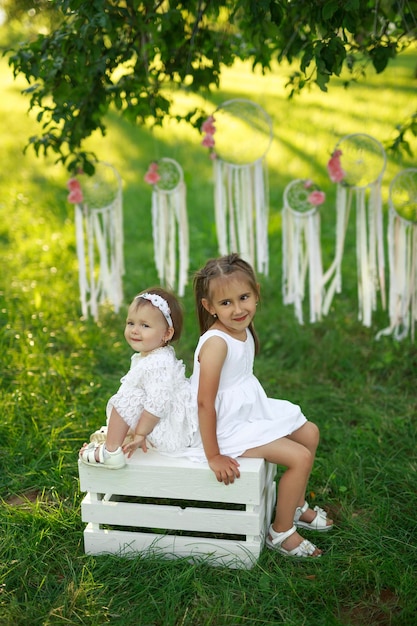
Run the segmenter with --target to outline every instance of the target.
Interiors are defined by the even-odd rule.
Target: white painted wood
[[[108,531],[104,530],[94,531],[89,523],[84,532],[85,553],[90,554],[120,554],[120,556],[136,556],[139,552],[142,556],[151,555],[158,555],[164,558],[177,558],[186,557],[202,561],[214,566],[224,565],[233,569],[244,568],[249,569],[255,565],[263,546],[263,541],[251,542],[241,542],[218,539],[212,539],[196,537],[183,537],[172,535],[161,535],[123,531]]]
[[[115,493],[120,495],[201,500],[259,505],[266,479],[265,461],[261,459],[239,459],[241,476],[231,486],[217,481],[214,474],[206,463],[195,463],[182,459],[174,459],[149,450],[146,454],[139,449],[132,457],[125,468],[118,470],[109,470],[101,467],[87,466],[79,460],[80,490],[101,493]]]
[[[135,526],[145,528],[155,528],[167,530],[182,530],[208,532],[226,533],[242,535],[259,535],[264,531],[265,503],[250,512],[224,509],[202,508],[188,507],[184,509],[178,506],[173,506],[119,502],[92,502],[91,494],[87,494],[82,503],[82,521],[121,526]]]
[[[213,564],[223,564],[232,567],[253,567],[263,547],[266,533],[272,517],[276,494],[275,478],[276,466],[259,459],[239,459],[241,476],[233,485],[226,485],[218,482],[207,464],[197,464],[190,461],[164,456],[151,449],[146,455],[139,449],[122,470],[109,470],[79,463],[80,489],[87,492],[82,504],[82,520],[87,523],[84,533],[85,551],[90,554],[117,553],[124,555],[138,553],[158,552],[169,558],[180,557],[203,557]],[[126,501],[127,496],[152,499],[152,503]],[[207,538],[207,533],[221,534],[223,538]],[[187,532],[201,533],[201,536],[186,536]],[[234,504],[244,505],[241,510],[234,510]],[[238,541],[233,535],[243,537]],[[102,525],[111,526],[107,530]]]

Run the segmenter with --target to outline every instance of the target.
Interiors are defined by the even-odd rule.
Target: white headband
[[[173,324],[171,316],[171,312],[168,303],[164,298],[157,294],[144,293],[137,296],[136,295],[136,299],[141,298],[150,301],[152,305],[159,309],[168,323],[168,326],[173,328]]]

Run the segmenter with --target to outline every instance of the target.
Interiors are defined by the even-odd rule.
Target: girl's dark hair
[[[259,289],[255,273],[251,265],[236,254],[237,253],[232,253],[221,257],[210,259],[203,268],[196,272],[193,283],[197,315],[201,334],[207,331],[213,324],[215,320],[211,314],[204,307],[201,300],[205,299],[211,302],[210,285],[211,280],[219,277],[226,276],[239,272],[247,279],[251,287],[259,299]],[[249,327],[255,342],[255,352],[258,353],[259,349],[259,340],[254,328],[253,321]]]
[[[175,295],[171,292],[159,286],[155,286],[141,291],[135,299],[137,306],[141,306],[142,304],[147,302],[151,305],[151,302],[145,299],[137,298],[142,294],[146,293],[159,295],[167,301],[170,309],[170,313],[174,329],[174,333],[170,341],[176,341],[180,338],[183,326],[183,311],[180,303]]]

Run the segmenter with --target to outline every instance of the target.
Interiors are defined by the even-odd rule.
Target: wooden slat
[[[91,524],[88,524],[84,532],[85,553],[90,554],[102,554],[117,553],[123,556],[134,556],[139,553],[143,556],[150,554],[157,554],[164,558],[171,558],[196,557],[211,565],[218,566],[224,565],[230,568],[252,568],[256,562],[263,545],[262,541],[242,542],[218,539],[195,538],[164,535],[157,535],[124,531],[117,531],[95,530]]]
[[[151,451],[146,454],[138,450],[125,468],[118,470],[110,470],[100,467],[90,467],[79,461],[80,491],[136,496],[186,499],[259,505],[266,479],[265,462],[261,459],[239,459],[241,477],[230,485],[219,483],[206,463],[197,464],[181,459],[173,459]]]
[[[264,531],[265,510],[265,501],[251,512],[222,509],[188,507],[184,509],[179,506],[143,504],[136,503],[95,501],[88,493],[82,503],[82,521],[102,524],[171,530],[176,530],[225,533],[243,535],[259,535]]]

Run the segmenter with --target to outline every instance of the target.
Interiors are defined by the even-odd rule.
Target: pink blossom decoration
[[[215,119],[213,115],[211,115],[204,121],[201,127],[201,131],[204,135],[201,145],[210,149],[210,158],[213,159],[217,158],[217,156],[213,149],[215,144],[214,135],[216,131],[215,123]]]
[[[338,183],[342,181],[346,174],[341,165],[340,158],[342,151],[338,149],[334,151],[327,165],[327,169],[329,174],[330,180],[335,183]]]
[[[311,188],[313,185],[313,181],[309,179],[308,179],[304,181],[304,187],[307,189]]]
[[[67,199],[69,203],[75,204],[79,204],[83,202],[83,195],[80,183],[77,178],[73,177],[67,183],[67,187],[70,193],[68,195]]]
[[[148,169],[144,177],[145,182],[152,185],[157,183],[160,179],[161,178],[158,172],[158,163],[156,162],[151,162]]]
[[[325,200],[325,196],[326,197],[324,192],[319,190],[314,190],[309,194],[308,199],[311,205],[316,206],[322,205]]]
[[[215,144],[215,141],[212,135],[208,134],[206,134],[201,143],[204,147],[213,148]]]
[[[201,132],[206,134],[213,135],[215,134],[216,130],[214,122],[215,121],[213,116],[209,116],[203,123],[201,127]]]

